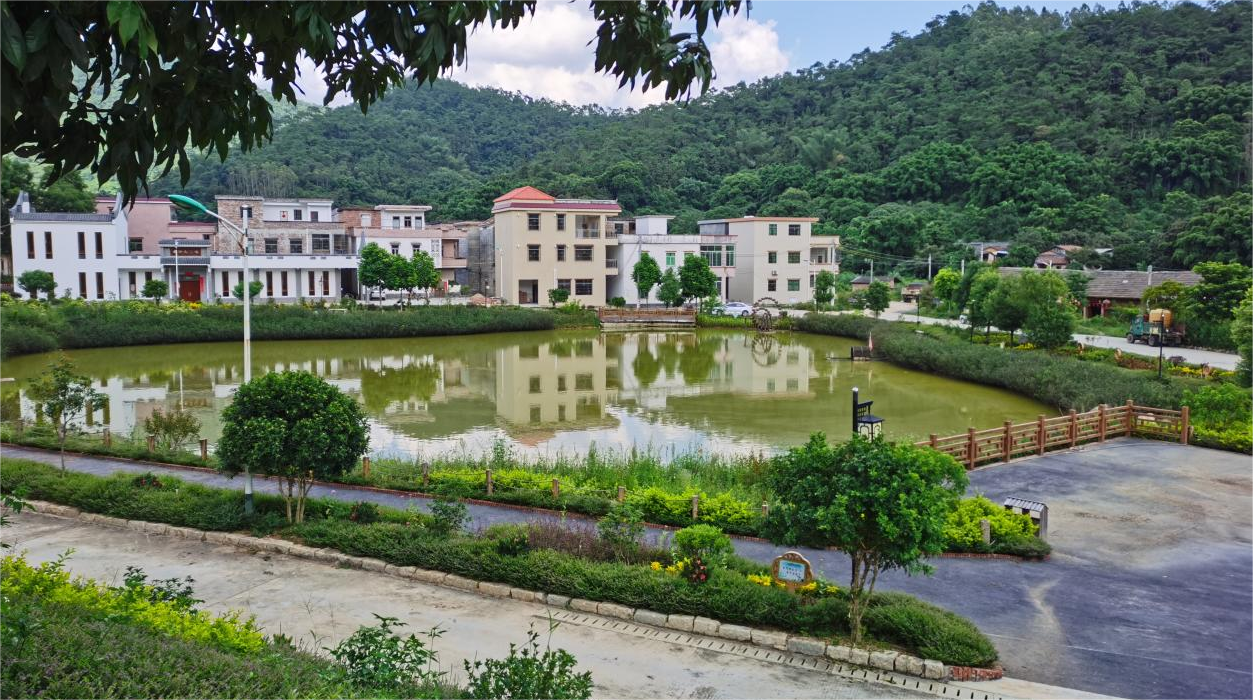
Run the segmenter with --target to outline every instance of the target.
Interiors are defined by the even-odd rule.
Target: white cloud
[[[586,7],[580,5],[539,3],[533,16],[523,20],[516,29],[480,29],[469,37],[466,63],[444,76],[473,86],[486,86],[577,105],[596,104],[612,108],[639,108],[664,101],[664,87],[650,90],[619,88],[614,77],[594,71],[594,47],[587,42],[594,40],[598,24]],[[774,21],[760,22],[740,16],[727,17],[707,35],[717,75],[713,86],[723,87],[786,71],[790,61],[781,48]],[[302,58],[297,83],[305,92],[299,98],[319,105],[327,92],[322,74],[307,58]],[[352,101],[341,93],[332,104],[337,107]]]

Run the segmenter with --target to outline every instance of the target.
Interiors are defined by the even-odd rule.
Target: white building
[[[45,212],[36,212],[30,203],[29,196],[23,191],[11,211],[11,231],[13,246],[13,271],[15,280],[28,271],[37,270],[51,273],[56,281],[56,295],[91,300],[120,299],[119,258],[127,249],[127,230],[126,213],[119,204],[113,214]]]
[[[809,302],[813,300],[813,280],[811,274],[811,256],[815,255],[811,227],[819,219],[804,217],[759,217],[749,216],[735,219],[706,220],[698,222],[701,237],[733,237],[736,246],[734,264],[735,274],[730,280],[729,299],[752,304],[767,296],[785,304]],[[838,247],[838,237],[820,237],[817,248],[821,251]],[[826,269],[839,269],[834,261],[827,257]]]
[[[645,253],[654,259],[663,273],[668,269],[674,269],[676,274],[686,258],[701,254],[700,236],[690,235],[668,235],[668,221],[674,217],[666,215],[646,215],[630,219],[610,220],[609,225],[615,231],[618,243],[619,274],[609,279],[609,297],[623,297],[628,305],[643,304],[660,304],[657,294],[659,289],[656,285],[645,300],[639,298],[638,291],[631,277],[636,264]]]

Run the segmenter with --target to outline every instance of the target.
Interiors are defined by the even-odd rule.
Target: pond
[[[881,362],[849,362],[849,349],[858,341],[795,333],[762,336],[740,331],[699,330],[682,332],[546,332],[404,339],[254,342],[253,373],[298,369],[314,372],[360,400],[371,418],[371,450],[380,455],[415,457],[460,452],[480,455],[503,441],[520,454],[576,454],[595,444],[596,450],[649,450],[664,458],[696,450],[717,454],[772,453],[803,442],[813,430],[841,439],[850,432],[852,388],[859,387],[862,401],[871,400],[889,438],[919,440],[934,432],[942,435],[1055,413],[1036,401],[1002,390],[930,375]],[[181,408],[196,414],[210,443],[220,434],[220,414],[243,377],[241,343],[210,343],[68,351],[79,372],[93,378],[110,401],[85,421],[88,431],[107,425],[115,435],[134,435],[155,409]],[[36,408],[23,396],[26,384],[54,358],[50,355],[18,357],[4,362],[3,402],[5,415],[33,416]]]

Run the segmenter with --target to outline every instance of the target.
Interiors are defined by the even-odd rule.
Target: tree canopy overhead
[[[409,80],[424,85],[465,60],[467,35],[479,26],[513,28],[536,10],[535,0],[368,2],[364,1],[257,3],[219,1],[152,3],[101,0],[63,3],[0,2],[0,78],[5,86],[0,111],[3,152],[36,157],[52,166],[53,181],[65,172],[91,167],[102,183],[115,176],[128,199],[146,185],[151,168],[170,169],[177,164],[184,182],[190,174],[189,148],[226,158],[233,145],[247,152],[273,135],[273,107],[254,81],[254,74],[268,82],[270,98],[295,104],[300,62],[306,59],[325,75],[327,105],[341,92],[350,95],[363,114],[388,90]],[[668,100],[688,94],[694,84],[704,93],[713,77],[713,65],[702,35],[725,15],[739,12],[740,0],[675,0],[655,2],[591,1],[591,11],[600,24],[595,37],[595,69],[618,77],[620,86],[642,84],[644,90],[663,86]],[[693,21],[695,33],[673,32],[674,20]]]

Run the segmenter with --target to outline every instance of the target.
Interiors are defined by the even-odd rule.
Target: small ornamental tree
[[[690,255],[684,260],[679,273],[682,300],[707,298],[718,295],[718,278],[712,271],[708,262],[704,257],[697,255]]]
[[[168,283],[162,280],[152,279],[145,282],[141,291],[142,296],[154,300],[158,305],[161,299],[168,295],[169,289]]]
[[[647,252],[643,252],[640,258],[633,267],[631,277],[638,294],[636,308],[638,309],[641,303],[647,300],[652,288],[662,281],[662,273],[656,260],[650,256]]]
[[[433,289],[438,286],[441,280],[439,270],[435,265],[433,257],[425,251],[416,250],[412,258],[412,266],[417,288],[425,290]]]
[[[547,295],[551,305],[554,307],[558,304],[564,303],[569,299],[570,293],[569,289],[557,287],[555,287],[548,290]]]
[[[1253,383],[1253,287],[1249,288],[1240,304],[1235,308],[1231,325],[1232,340],[1236,347],[1239,358],[1236,371],[1236,380],[1241,387],[1250,387]]]
[[[217,451],[221,470],[232,476],[245,470],[280,478],[280,493],[286,502],[288,522],[303,523],[305,499],[314,480],[337,477],[353,469],[368,447],[367,418],[358,403],[335,387],[308,372],[289,371],[264,375],[240,386],[232,402],[223,412],[223,428]]]
[[[33,299],[37,299],[40,292],[44,292],[51,300],[57,288],[53,273],[41,270],[28,270],[17,277],[17,284]]]
[[[865,308],[869,309],[877,319],[880,313],[888,308],[890,301],[890,291],[887,285],[881,282],[873,282],[867,289],[864,295],[865,303]]]
[[[931,282],[933,297],[942,301],[946,309],[951,308],[956,299],[962,280],[962,275],[951,268],[943,268],[936,273]]]
[[[774,459],[765,479],[775,498],[762,529],[770,540],[780,544],[838,548],[851,558],[852,572],[849,587],[849,619],[853,642],[861,640],[861,617],[881,571],[898,568],[910,573],[931,573],[923,559],[944,551],[946,519],[968,485],[964,469],[950,456],[925,448],[856,436],[834,447],[828,444],[823,434],[815,433],[808,443]]]
[[[385,251],[376,243],[370,243],[361,248],[359,255],[358,277],[360,282],[364,287],[374,289],[385,289],[389,273],[391,254]]]
[[[258,296],[264,287],[263,283],[257,279],[249,283],[249,298],[254,299]],[[237,283],[232,289],[232,295],[236,298],[242,300],[243,298],[243,288],[242,283]]]
[[[819,304],[829,304],[833,299],[837,279],[833,272],[826,270],[822,270],[815,275],[814,290],[814,294],[815,302]]]
[[[65,471],[65,444],[69,428],[93,404],[103,404],[108,397],[92,389],[90,378],[75,374],[73,362],[62,356],[51,364],[46,371],[31,383],[27,390],[27,396],[38,405],[53,423],[58,440],[61,468]]]
[[[681,286],[678,276],[674,273],[673,269],[667,269],[662,276],[658,293],[658,298],[665,306],[670,307],[679,306],[683,301]]]
[[[970,326],[970,336],[973,341],[974,328],[981,326],[985,328],[985,335],[990,333],[990,327],[993,321],[993,306],[992,299],[1000,282],[1000,274],[994,269],[984,269],[974,276],[970,288],[968,299],[968,319]]]
[[[157,443],[163,451],[175,452],[181,450],[184,444],[198,434],[201,426],[200,422],[191,413],[176,409],[167,412],[156,408],[149,417],[144,420],[144,429],[147,434],[155,436]]]

